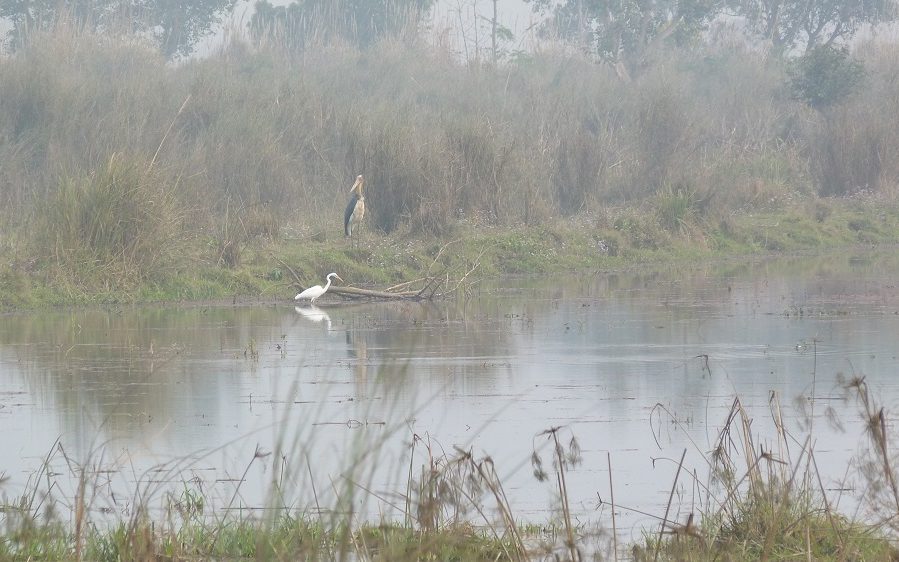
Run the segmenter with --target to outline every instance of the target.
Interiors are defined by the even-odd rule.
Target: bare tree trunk
[[[497,28],[498,24],[497,17],[497,6],[498,0],[492,0],[493,8],[493,16],[491,22],[491,35],[492,57],[493,66],[496,67],[498,61],[497,38]]]

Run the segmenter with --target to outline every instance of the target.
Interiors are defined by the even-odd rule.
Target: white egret
[[[327,292],[331,284],[332,277],[334,277],[342,282],[344,281],[337,274],[332,272],[327,277],[327,282],[325,286],[317,285],[308,288],[295,296],[295,300],[300,300],[309,299],[310,303],[314,303],[315,300]]]
[[[363,218],[365,209],[363,190],[365,180],[360,173],[357,177],[353,186],[350,190],[353,194],[346,208],[344,218],[345,236],[348,237],[352,236],[352,232],[355,225],[361,222]]]

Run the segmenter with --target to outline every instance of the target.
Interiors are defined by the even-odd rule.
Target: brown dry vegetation
[[[0,231],[14,271],[43,274],[49,285],[95,279],[94,286],[146,284],[195,264],[233,268],[242,264],[242,250],[257,239],[276,239],[286,232],[339,231],[339,217],[356,173],[367,175],[368,232],[409,234],[419,239],[448,238],[460,227],[551,225],[577,216],[579,223],[603,232],[602,246],[658,249],[673,238],[702,241],[731,237],[740,216],[789,209],[822,223],[840,201],[853,197],[892,207],[899,170],[899,100],[897,46],[866,44],[855,53],[866,65],[866,85],[842,104],[818,112],[791,98],[784,63],[731,45],[706,46],[701,52],[672,53],[630,83],[621,82],[609,68],[547,48],[496,67],[457,62],[446,49],[419,41],[385,40],[363,51],[339,43],[308,48],[301,54],[287,54],[274,45],[251,47],[236,41],[209,58],[172,65],[139,41],[99,36],[60,25],[54,32],[33,35],[23,49],[0,60]]]

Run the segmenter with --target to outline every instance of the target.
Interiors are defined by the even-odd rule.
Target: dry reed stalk
[[[769,398],[769,405],[777,434],[778,438],[778,447],[780,458],[785,460],[785,463],[781,465],[782,469],[781,479],[785,479],[785,474],[784,470],[790,465],[790,453],[785,425],[783,419],[783,414],[777,391],[771,391]]]
[[[515,548],[514,553],[518,560],[527,560],[527,551],[512,512],[511,506],[496,472],[492,459],[488,457],[477,463],[470,454],[466,453],[467,460],[491,493],[496,501],[506,529],[511,534]],[[489,473],[483,468],[486,463],[489,467]]]
[[[607,463],[609,474],[609,480],[612,517],[613,539],[613,546],[614,560],[617,562],[618,558],[618,554],[617,531],[615,509],[614,490],[612,478],[612,470],[610,454],[607,450]]]
[[[222,512],[227,513],[231,508],[239,493],[241,487],[245,480],[250,469],[257,460],[269,456],[271,453],[263,451],[257,443],[253,456],[241,476],[229,502]],[[220,536],[220,532],[224,527],[224,525],[220,523],[213,533],[213,538],[209,548],[211,552],[214,548]]]
[[[410,445],[410,458],[407,477],[407,481],[405,497],[404,522],[405,526],[411,527],[412,523],[412,515],[411,511],[412,507],[412,497],[413,471],[416,443],[421,439],[417,434],[413,433]]]
[[[822,499],[824,501],[825,513],[833,531],[839,543],[840,552],[844,552],[846,549],[842,534],[839,529],[834,519],[833,514],[821,477],[813,451],[808,454],[814,469]]]
[[[162,148],[178,117],[182,114],[190,99],[192,94],[189,94],[184,101],[172,119],[155,152],[148,166],[147,171],[149,172],[154,165]]]
[[[566,536],[565,545],[571,560],[576,561],[582,559],[576,544],[570,509],[565,473],[569,464],[576,464],[580,462],[580,449],[575,438],[571,439],[567,454],[559,439],[558,433],[562,426],[555,426],[539,433],[534,437],[546,436],[553,448],[552,456],[557,488]],[[531,461],[534,468],[534,473],[539,481],[545,480],[547,476],[542,467],[542,461],[534,448]]]
[[[668,517],[673,499],[680,471],[681,471],[687,450],[685,448],[681,457],[678,466],[671,488],[668,501],[666,505],[665,513],[661,521],[659,533],[657,538],[657,542],[654,554],[654,561],[657,561],[659,555],[666,524],[668,524]]]
[[[899,515],[899,489],[889,453],[886,420],[883,406],[878,408],[873,401],[864,377],[855,377],[847,384],[848,388],[855,390],[858,398],[862,404],[866,428],[866,432],[874,446],[881,469],[889,485],[889,489],[895,506],[895,513]]]

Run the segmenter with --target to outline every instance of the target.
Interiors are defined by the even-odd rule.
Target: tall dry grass
[[[351,181],[359,172],[367,175],[367,205],[374,230],[385,232],[407,229],[427,235],[445,235],[461,221],[492,225],[529,224],[620,206],[661,214],[657,228],[677,230],[687,220],[693,229],[728,211],[780,204],[794,196],[811,197],[894,191],[899,171],[889,155],[896,151],[899,90],[893,79],[898,66],[895,46],[871,43],[857,53],[866,65],[868,86],[825,114],[805,107],[789,95],[784,67],[753,52],[730,46],[667,55],[629,84],[620,81],[609,68],[548,48],[499,66],[460,65],[444,48],[419,39],[384,39],[362,51],[341,42],[318,42],[298,52],[279,47],[277,35],[252,47],[237,41],[211,57],[173,66],[135,39],[105,37],[61,26],[55,31],[38,33],[16,54],[0,59],[0,175],[5,231],[22,232],[52,206],[66,205],[67,179],[99,175],[116,153],[155,163],[154,183],[178,187],[175,203],[192,214],[187,228],[198,238],[214,238],[208,258],[213,262],[229,242],[234,211],[261,213],[271,225],[333,225],[336,233]],[[700,206],[685,213],[657,207],[670,194],[689,194]]]
[[[112,154],[105,166],[86,176],[62,178],[55,194],[46,199],[46,212],[38,218],[35,237],[41,257],[57,265],[88,273],[94,272],[105,278],[140,281],[157,276],[166,268],[175,263],[184,244],[183,237],[187,213],[178,200],[178,185],[168,185],[149,163],[120,154]]]

